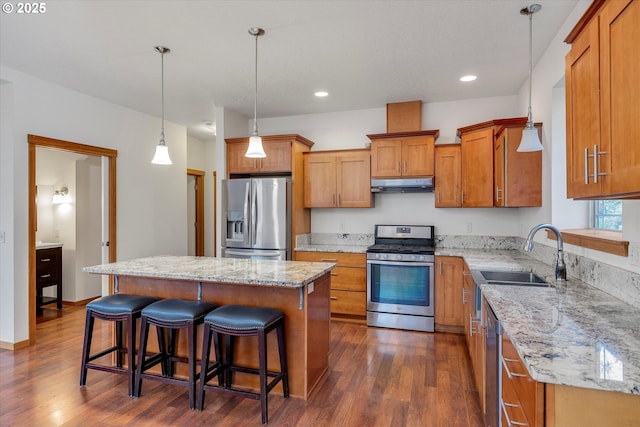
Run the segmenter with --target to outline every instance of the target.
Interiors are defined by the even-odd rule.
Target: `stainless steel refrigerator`
[[[268,178],[251,178],[227,179],[222,181],[223,230],[222,251],[222,257],[241,258],[287,260],[291,260],[291,182],[289,177],[270,177]]]

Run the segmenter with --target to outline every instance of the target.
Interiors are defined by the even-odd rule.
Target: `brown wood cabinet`
[[[463,266],[464,262],[461,257],[447,256],[435,256],[435,324],[436,330],[450,332],[463,332],[464,328],[463,281]]]
[[[370,163],[370,150],[366,149],[352,150],[324,151],[304,153],[304,207],[309,208],[320,208],[324,207],[343,208],[367,208],[373,206],[373,198],[370,189],[371,184]]]
[[[461,193],[461,207],[489,207],[493,206],[493,142],[494,132],[492,128],[461,134],[461,160],[462,164]]]
[[[511,341],[507,332],[502,330],[502,350],[501,354],[502,376],[501,417],[503,426],[514,425],[527,425],[533,427],[544,427],[544,384],[532,379]]]
[[[371,141],[371,177],[376,178],[423,177],[434,175],[434,153],[435,141],[439,134],[438,130],[426,131],[404,132],[371,135],[367,135]]]
[[[435,207],[461,207],[461,144],[445,144],[435,146],[435,182]]]
[[[313,144],[313,142],[299,135],[281,135],[263,136],[263,146],[267,157],[260,159],[246,158],[244,155],[247,149],[249,141],[249,137],[226,139],[227,171],[227,175],[242,174],[281,173],[291,172],[295,159],[296,152],[301,152],[308,151]]]
[[[461,192],[459,207],[525,207],[542,205],[542,152],[517,152],[523,129],[527,120],[526,116],[521,118],[498,119],[472,125],[457,130],[461,141],[461,176],[460,180]],[[436,175],[436,187],[441,184],[444,188],[456,186],[455,177],[445,174],[441,176]],[[436,207],[451,207],[454,203],[442,206],[438,205],[438,194],[436,194]],[[540,137],[541,123],[536,124]],[[451,180],[451,183],[443,183],[442,180]]]
[[[637,77],[640,66],[640,2],[632,0],[609,0],[593,3],[565,41],[572,45],[565,62],[567,121],[567,197],[579,199],[625,198],[634,199],[640,198],[640,120],[640,103],[640,82]]]
[[[366,254],[355,253],[296,251],[294,257],[296,261],[325,262],[333,262],[337,265],[335,269],[331,271],[331,313],[334,318],[364,322],[366,317]]]
[[[62,310],[62,247],[46,248],[36,250],[36,313],[42,313],[43,307],[52,304],[56,304],[56,310]],[[56,287],[56,297],[43,296],[43,290],[50,287]]]
[[[510,124],[501,127],[497,131],[494,143],[494,168],[493,205],[501,207],[517,207],[542,206],[542,152],[516,152],[522,136],[523,126],[516,124]],[[540,140],[541,138],[541,124],[536,124]]]
[[[482,412],[485,413],[485,404],[484,400],[485,394],[485,336],[481,321],[482,313],[479,318],[476,312],[476,285],[471,275],[470,270],[466,262],[463,262],[463,278],[462,305],[463,305],[465,337],[473,370],[473,374]]]

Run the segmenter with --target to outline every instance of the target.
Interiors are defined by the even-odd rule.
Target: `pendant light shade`
[[[169,53],[171,49],[161,46],[156,46],[155,50],[161,54],[161,77],[162,109],[162,124],[160,140],[156,148],[154,156],[151,163],[161,165],[171,165],[172,163],[169,155],[168,148],[165,143],[164,130],[164,58],[164,54]]]
[[[265,158],[266,154],[264,151],[262,143],[262,138],[258,135],[257,118],[257,108],[258,86],[258,70],[257,66],[258,58],[258,37],[266,33],[263,29],[255,27],[251,27],[248,31],[250,35],[255,36],[255,85],[254,108],[254,120],[253,133],[249,141],[249,145],[244,157],[253,158]]]
[[[542,151],[544,148],[539,139],[538,132],[534,125],[532,117],[532,109],[531,105],[532,101],[532,18],[533,14],[539,11],[542,6],[538,4],[531,4],[531,5],[520,10],[520,13],[529,17],[529,94],[528,119],[522,134],[522,138],[519,146],[517,149],[518,152],[525,152]]]

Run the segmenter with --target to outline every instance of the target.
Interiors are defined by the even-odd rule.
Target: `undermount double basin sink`
[[[497,285],[535,286],[539,286],[546,287],[550,286],[544,279],[531,272],[501,271],[479,271],[488,284]]]

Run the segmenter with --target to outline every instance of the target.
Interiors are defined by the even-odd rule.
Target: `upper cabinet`
[[[533,152],[521,153],[517,150],[526,121],[526,117],[506,119],[498,119],[457,129],[461,142],[459,146],[453,145],[436,146],[436,170],[435,207],[513,207],[542,206],[542,159],[541,152]],[[540,133],[541,124],[537,122],[536,127]]]
[[[304,208],[319,208],[324,207],[341,208],[372,207],[370,156],[370,150],[366,149],[308,152],[304,156]]]
[[[434,153],[435,141],[440,133],[437,129],[429,131],[418,131],[368,135],[371,141],[371,177],[376,178],[423,177],[434,175]]]
[[[249,137],[226,139],[227,157],[227,175],[238,174],[285,173],[292,172],[296,154],[307,151],[314,143],[299,135],[271,135],[273,136],[262,136],[264,151],[267,156],[260,159],[248,158],[244,156],[248,146]]]
[[[461,144],[444,144],[435,146],[435,176],[437,177],[435,191],[435,207],[461,207]]]
[[[567,194],[568,198],[587,199],[619,198],[640,199],[640,108],[640,81],[637,76],[640,65],[640,0],[609,0],[592,4],[565,41],[572,45],[565,62],[567,128]]]

